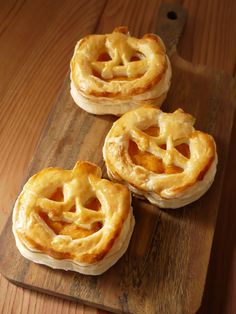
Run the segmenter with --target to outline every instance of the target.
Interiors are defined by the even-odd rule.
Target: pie
[[[70,64],[71,92],[72,97],[78,106],[90,113],[97,114],[108,114],[121,115],[130,110],[145,104],[152,102],[153,105],[161,105],[165,99],[170,86],[171,76],[171,66],[162,40],[156,34],[146,34],[140,39],[130,36],[127,27],[122,26],[117,28],[110,34],[105,34],[101,35],[93,34],[82,38],[77,44]]]
[[[217,159],[217,155],[215,142],[212,136],[201,131],[195,130],[194,125],[195,119],[190,115],[179,109],[172,113],[166,113],[155,107],[149,106],[145,106],[136,109],[125,114],[114,123],[111,129],[106,137],[103,149],[103,154],[109,177],[114,181],[125,183],[135,195],[146,199],[162,208],[177,208],[188,204],[200,198],[209,188],[213,182],[216,171]]]
[[[84,274],[97,275],[102,273],[114,264],[126,252],[134,227],[134,218],[131,205],[131,198],[129,189],[123,185],[101,178],[101,168],[89,162],[79,161],[72,170],[66,170],[59,168],[47,168],[32,176],[25,185],[15,204],[13,212],[13,231],[18,249],[23,256],[34,262],[47,265],[53,268],[76,271]]]

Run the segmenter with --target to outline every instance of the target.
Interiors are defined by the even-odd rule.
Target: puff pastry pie
[[[96,114],[109,114],[120,115],[143,104],[150,103],[160,106],[164,100],[170,86],[171,74],[171,66],[162,40],[156,34],[146,34],[140,39],[130,36],[127,27],[122,26],[115,29],[112,34],[98,35],[90,35],[80,40],[75,47],[74,54],[71,61],[71,94],[76,104],[88,112]]]
[[[44,264],[54,268],[76,271],[85,274],[97,275],[102,273],[110,267],[123,255],[127,248],[134,228],[134,219],[132,211],[130,192],[127,187],[101,178],[101,169],[95,165],[87,162],[78,162],[72,170],[66,170],[58,168],[47,168],[31,177],[25,185],[15,204],[13,214],[13,231],[18,249],[23,256],[37,263]]]
[[[213,137],[200,131],[195,130],[193,126],[195,121],[192,116],[179,109],[172,113],[164,113],[160,109],[149,106],[145,106],[136,109],[125,114],[114,123],[105,140],[103,151],[103,155],[106,163],[108,174],[111,179],[125,183],[137,196],[145,197],[152,203],[164,208],[177,208],[193,202],[202,196],[208,189],[212,183],[216,172],[217,156],[215,143]]]

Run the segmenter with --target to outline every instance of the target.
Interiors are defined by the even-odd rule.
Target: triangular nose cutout
[[[112,60],[112,59],[108,53],[106,52],[102,53],[101,53],[98,58],[97,61],[104,62]]]

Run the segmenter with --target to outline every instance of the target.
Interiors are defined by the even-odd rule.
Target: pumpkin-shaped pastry
[[[72,170],[66,170],[58,168],[47,168],[32,176],[25,185],[15,204],[13,212],[13,231],[18,249],[23,256],[34,262],[47,265],[53,268],[76,271],[85,274],[97,275],[102,273],[110,267],[123,255],[127,248],[134,228],[134,219],[132,211],[130,193],[127,187],[101,178],[101,169],[95,165],[87,162],[78,162]]]
[[[109,177],[113,180],[122,182],[128,186],[136,195],[147,198],[150,202],[164,208],[177,208],[193,202],[202,196],[208,189],[213,182],[216,171],[217,157],[216,146],[213,137],[208,134],[195,130],[194,125],[194,118],[190,115],[179,109],[172,113],[166,113],[157,108],[149,106],[145,106],[136,109],[125,114],[114,123],[105,140],[103,150],[103,154]]]
[[[90,35],[80,40],[75,47],[74,54],[71,61],[71,94],[76,104],[88,112],[96,114],[109,114],[120,115],[143,104],[150,103],[160,106],[166,97],[170,85],[171,75],[171,66],[162,40],[156,34],[146,34],[140,39],[130,36],[127,27],[117,27],[111,34],[97,35]]]

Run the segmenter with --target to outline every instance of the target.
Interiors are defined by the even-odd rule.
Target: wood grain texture
[[[222,195],[216,228],[211,257],[203,301],[199,314],[218,313],[216,314],[227,313],[234,313],[236,308],[235,304],[236,292],[236,247],[235,243],[236,233],[235,224],[236,226],[235,203],[235,191],[234,176],[236,172],[236,166],[235,162],[236,154],[236,149],[235,145],[231,145],[230,148]],[[231,143],[235,143],[236,129],[236,116],[234,116],[234,126],[232,132]],[[214,286],[219,289],[213,289]]]
[[[22,3],[6,1],[9,6],[6,11],[4,20],[8,20],[8,27],[2,29],[2,42],[0,54],[1,62],[1,84],[0,88],[1,106],[0,118],[1,122],[1,148],[0,157],[2,161],[0,167],[1,178],[0,189],[1,209],[1,219],[4,223],[9,213],[9,205],[19,190],[19,185],[26,172],[38,138],[52,106],[55,101],[58,91],[65,77],[74,46],[79,37],[94,31],[98,20],[106,2],[102,1],[87,1],[58,2],[52,1],[31,1]],[[11,189],[4,190],[4,186],[11,186]],[[33,12],[37,12],[34,17]],[[15,150],[15,154],[11,153]]]
[[[0,313],[11,313],[15,314],[26,313],[42,314],[43,313],[72,314],[80,313],[83,314],[104,314],[104,311],[98,311],[94,308],[89,307],[78,303],[79,302],[72,302],[60,299],[59,301],[57,297],[51,296],[26,289],[18,287],[12,284],[3,277],[0,277],[0,290],[1,292]]]
[[[183,0],[182,2],[185,9],[186,8],[188,12],[188,18],[183,36],[178,47],[180,53],[183,58],[195,64],[206,64],[211,67],[218,69],[222,69],[235,76],[236,64],[236,55],[235,30],[235,23],[236,2],[231,0],[219,1],[212,0],[204,1]]]
[[[10,1],[0,1],[0,57],[1,67],[0,76],[1,114],[1,130],[0,137],[4,147],[1,151],[1,203],[0,216],[2,223],[1,230],[9,213],[20,186],[44,123],[68,69],[68,63],[81,27],[79,23],[80,9],[80,2],[76,1],[65,2],[37,1],[30,2]],[[234,72],[235,65],[236,45],[234,38],[234,31],[236,27],[235,10],[235,1],[229,0],[223,2],[219,0],[197,2],[190,0],[182,2],[188,13],[188,20],[179,48],[180,54],[196,64],[208,64],[225,70],[230,73]],[[236,153],[233,145],[231,145],[231,161],[228,165],[226,176],[228,180],[224,187],[212,256],[204,302],[200,313],[235,313],[236,285],[236,258],[234,241],[236,219],[234,209],[234,202],[233,171],[235,164]],[[32,309],[44,309],[54,312],[58,309],[66,313],[75,313],[74,303],[47,297],[39,293],[32,293],[26,290],[11,285],[1,278],[0,295],[0,313],[32,313]],[[141,34],[144,30],[141,26],[138,4],[135,10],[128,0],[125,4],[113,2],[105,16],[109,19],[109,24],[115,17],[117,22],[121,21],[135,29],[141,27]],[[20,109],[26,111],[29,118],[22,125],[17,124]],[[50,77],[50,84],[44,84],[44,76],[39,71],[47,72],[44,66],[50,64],[50,73],[46,73],[46,78]],[[152,21],[143,12],[142,17],[147,25]],[[30,81],[26,78],[29,72],[25,71],[29,66],[31,74]],[[150,5],[153,10],[158,7],[158,1]],[[50,52],[54,44],[57,48],[52,55]],[[29,85],[22,88],[22,84],[26,79]],[[83,309],[76,308],[77,313],[82,313]],[[235,128],[231,139],[235,138],[236,133]],[[40,107],[41,115],[36,115]],[[3,125],[7,132],[2,133]],[[132,15],[131,7],[136,14]],[[32,90],[28,97],[28,89]]]
[[[85,276],[70,272],[57,271],[29,262],[21,257],[15,246],[11,228],[11,219],[7,224],[0,241],[2,249],[0,256],[0,262],[3,274],[14,283],[59,296],[82,301],[88,304],[117,312],[121,311],[138,314],[145,309],[145,313],[191,313],[196,311],[200,305],[205,279],[219,202],[222,183],[224,166],[230,137],[232,121],[232,105],[235,98],[235,83],[230,77],[218,72],[192,66],[175,55],[172,59],[173,73],[172,87],[169,93],[165,110],[170,111],[177,109],[180,102],[182,108],[197,117],[197,127],[214,135],[217,142],[219,161],[217,177],[213,186],[209,192],[197,202],[176,211],[170,210],[160,210],[156,207],[141,201],[134,199],[133,204],[136,221],[136,227],[127,253],[117,264],[104,274],[97,277]],[[71,168],[78,159],[86,159],[100,165],[105,172],[101,151],[105,136],[115,118],[106,116],[98,117],[87,113],[76,107],[69,93],[69,81],[66,81],[55,107],[50,116],[33,161],[29,176],[45,167],[52,166]],[[222,130],[221,125],[225,120],[230,128]],[[226,94],[221,92],[227,90]]]
[[[11,231],[11,219],[7,224],[1,240],[3,251],[0,255],[0,260],[3,274],[12,282],[56,295],[85,302],[85,304],[92,305],[117,312],[144,313],[189,313],[196,312],[201,302],[220,197],[226,158],[231,133],[233,106],[235,98],[235,82],[228,76],[220,72],[208,70],[204,67],[195,67],[175,55],[171,58],[173,70],[173,78],[165,109],[170,112],[178,108],[180,103],[183,109],[197,117],[197,127],[212,134],[217,142],[219,161],[217,177],[214,185],[208,193],[197,202],[177,211],[169,210],[161,211],[156,207],[138,200],[133,201],[136,220],[136,227],[127,253],[117,264],[104,274],[98,277],[85,276],[69,272],[54,271],[48,268],[31,263],[22,258],[16,249]],[[105,172],[101,151],[105,137],[115,117],[103,116],[99,117],[87,113],[76,107],[69,93],[69,81],[67,80],[51,113],[33,160],[29,176],[45,167],[52,166],[71,168],[78,159],[85,159],[99,164]],[[226,121],[229,127],[222,130],[222,125]]]

